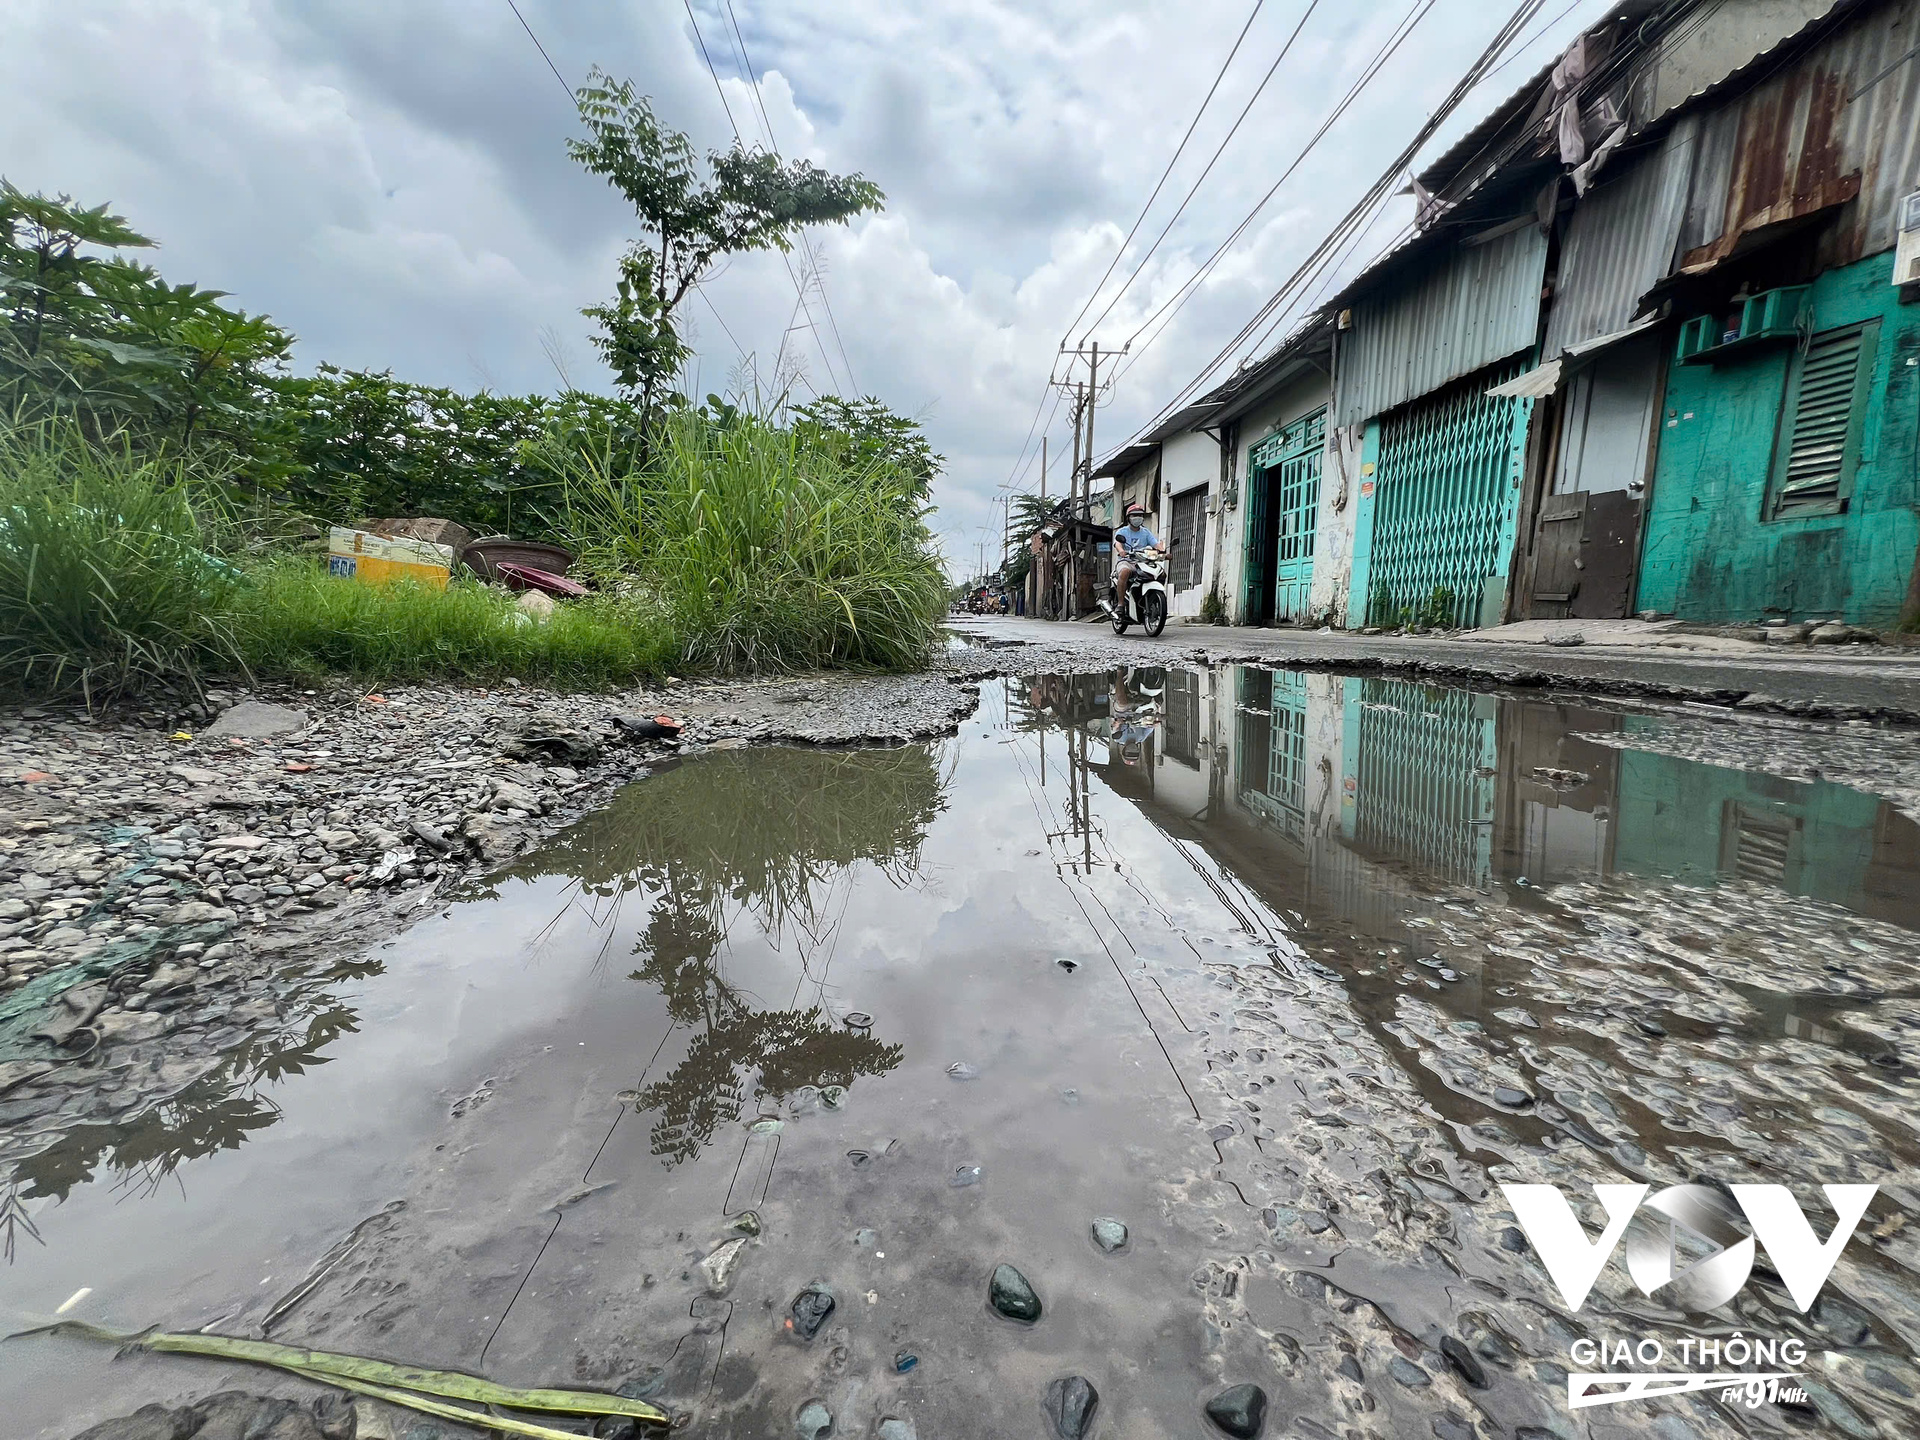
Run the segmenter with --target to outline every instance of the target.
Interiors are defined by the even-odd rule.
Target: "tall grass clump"
[[[373,681],[439,678],[494,680],[512,676],[574,689],[620,685],[666,670],[678,655],[667,623],[632,600],[600,595],[561,605],[544,621],[530,620],[504,591],[465,579],[454,579],[444,591],[406,583],[371,587],[330,576],[310,558],[286,557],[257,566],[235,596],[234,627],[240,653],[254,673],[303,679],[339,671]]]
[[[25,423],[0,421],[0,688],[41,695],[81,694],[90,705],[159,681],[193,680],[207,668],[231,669],[238,658],[228,614],[240,573],[207,552],[205,528],[186,469],[172,460],[139,453],[123,435],[91,440],[72,420],[45,419]]]
[[[924,665],[937,637],[946,585],[926,527],[922,487],[912,474],[884,459],[859,462],[849,444],[736,412],[723,423],[698,411],[681,411],[662,420],[642,470],[624,475],[575,455],[564,459],[564,524],[575,537],[587,568],[605,577],[634,576],[669,619],[688,667],[725,673],[836,667],[899,671]]]

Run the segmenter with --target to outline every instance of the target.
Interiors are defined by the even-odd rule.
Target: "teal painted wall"
[[[1891,282],[1891,252],[1818,277],[1812,290],[1813,327],[1816,332],[1878,318],[1881,324],[1860,452],[1847,511],[1841,514],[1769,520],[1764,513],[1792,346],[1763,349],[1723,365],[1671,365],[1652,494],[1646,521],[1636,606],[1706,622],[1743,622],[1783,615],[1791,619],[1835,617],[1884,628],[1896,620],[1906,593],[1920,536],[1920,475],[1916,471],[1917,385],[1920,374],[1920,305],[1902,305]]]

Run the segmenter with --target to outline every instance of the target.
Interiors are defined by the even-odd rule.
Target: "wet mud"
[[[716,1437],[834,1434],[1051,1435],[1071,1376],[1097,1391],[1097,1437],[1210,1435],[1207,1404],[1248,1383],[1270,1396],[1269,1436],[1905,1435],[1920,1432],[1913,1176],[1920,1153],[1920,826],[1877,793],[1686,759],[1636,715],[1371,679],[1226,666],[991,681],[955,740],[866,750],[742,747],[670,763],[390,941],[317,970],[264,1049],[250,1035],[170,1103],[57,1137],[17,1162],[5,1190],[11,1254],[0,1292],[15,1325],[89,1289],[69,1313],[112,1326],[210,1329],[477,1370],[514,1383],[623,1385]],[[1833,1225],[1822,1182],[1881,1187],[1812,1310],[1802,1314],[1763,1258],[1733,1301],[1696,1315],[1644,1295],[1616,1261],[1576,1312],[1552,1285],[1499,1184],[1558,1183],[1599,1234],[1592,1184],[1694,1182],[1790,1184],[1820,1237]],[[68,1437],[99,1418],[267,1380],[214,1362],[111,1354],[62,1336],[7,1341],[0,1404],[23,1436]],[[1570,1409],[1574,1342],[1734,1336],[1804,1341],[1799,1396],[1752,1406],[1709,1392]]]

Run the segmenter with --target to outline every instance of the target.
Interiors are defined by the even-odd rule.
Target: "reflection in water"
[[[361,963],[288,979],[291,986],[254,1031],[219,1048],[152,1065],[163,1078],[169,1064],[193,1075],[172,1093],[117,1120],[74,1123],[60,1129],[48,1145],[16,1163],[0,1201],[0,1225],[4,1225],[9,1259],[16,1234],[33,1235],[20,1202],[50,1198],[63,1201],[74,1187],[90,1182],[103,1167],[114,1176],[116,1187],[149,1194],[185,1162],[243,1145],[250,1135],[278,1121],[281,1111],[267,1091],[278,1081],[326,1062],[322,1052],[339,1037],[358,1029],[356,1012],[333,995],[339,982],[380,972],[378,963]]]
[[[636,1109],[655,1112],[652,1151],[670,1164],[694,1158],[720,1127],[741,1117],[753,1092],[779,1103],[811,1087],[850,1086],[857,1076],[883,1074],[901,1061],[902,1049],[836,1023],[824,1007],[841,915],[853,885],[852,867],[864,862],[904,889],[913,884],[926,830],[945,804],[934,752],[919,746],[884,750],[719,752],[664,772],[621,793],[612,806],[573,827],[508,875],[564,874],[575,878],[585,894],[610,902],[614,914],[630,895],[650,906],[631,978],[659,989],[676,1024],[696,1032],[672,1073],[636,1092]],[[794,943],[800,971],[789,1006],[772,1010],[728,981],[722,959],[730,929],[744,917],[777,949]]]

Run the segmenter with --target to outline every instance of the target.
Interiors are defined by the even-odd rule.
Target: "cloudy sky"
[[[886,213],[809,236],[819,289],[800,310],[790,269],[770,255],[732,261],[691,308],[700,394],[770,383],[778,364],[806,391],[871,393],[923,421],[948,462],[937,522],[953,566],[970,566],[1010,478],[1033,489],[1035,468],[1017,469],[1063,333],[1106,271],[1243,26],[1252,26],[1173,174],[1090,314],[1098,315],[1186,195],[1306,13],[1305,27],[1169,234],[1094,333],[1109,348],[1133,336],[1247,214],[1418,0],[1241,0],[1074,0],[1024,5],[982,0],[694,0],[691,19],[681,0],[520,0],[520,11],[568,86],[596,65],[634,81],[701,149],[766,141],[761,113],[782,153],[873,178],[888,194]],[[427,383],[511,391],[606,387],[578,310],[607,296],[633,218],[616,194],[569,163],[563,144],[578,129],[567,92],[505,0],[0,0],[0,173],[22,187],[112,203],[164,247],[154,258],[168,277],[223,289],[298,334],[297,363],[385,368]],[[1231,337],[1406,141],[1506,17],[1506,4],[1437,0],[1396,55],[1165,326],[1145,331],[1097,422],[1099,449],[1127,437]],[[1432,154],[1605,10],[1604,0],[1550,1],[1511,62],[1481,88]],[[1370,238],[1383,245],[1407,218],[1400,200]],[[1051,425],[1056,456],[1067,446],[1064,412]]]

